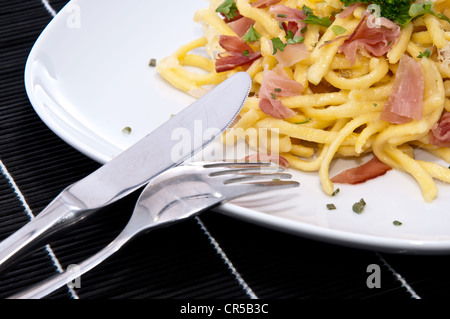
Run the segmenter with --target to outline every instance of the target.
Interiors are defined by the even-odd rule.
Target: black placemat
[[[356,298],[403,299],[448,297],[447,287],[449,276],[446,270],[450,263],[448,256],[411,256],[393,255],[348,248],[317,242],[237,220],[213,211],[208,211],[196,218],[142,235],[99,266],[81,277],[80,288],[61,288],[47,298],[114,298],[245,299],[258,298],[267,299],[334,298],[347,299]],[[0,9],[0,240],[5,238],[36,215],[66,186],[85,176],[101,166],[66,144],[43,124],[30,105],[24,88],[23,73],[27,56],[40,33],[67,1],[55,1],[24,0],[20,1],[1,1]],[[65,269],[70,265],[79,263],[101,249],[119,233],[131,214],[137,193],[128,198],[101,210],[90,220],[44,246],[37,248],[12,267],[0,274],[0,298],[4,298]],[[370,264],[380,267],[380,287],[370,288]]]

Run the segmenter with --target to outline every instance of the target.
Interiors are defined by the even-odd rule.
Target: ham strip
[[[242,54],[244,51],[248,51],[250,53],[254,53],[254,52],[250,45],[243,40],[236,36],[220,35],[219,40],[219,45],[228,53],[238,53]]]
[[[374,25],[370,18],[370,13],[366,10],[363,14],[361,21],[348,39],[339,48],[339,53],[344,53],[351,63],[354,64],[356,60],[357,52],[363,50],[374,56],[381,56],[388,52],[397,41],[401,34],[401,30],[399,26],[386,18],[377,18]]]
[[[301,10],[293,8],[288,7],[283,5],[272,5],[269,10],[274,16],[277,21],[283,22],[287,22],[287,24],[283,23],[283,28],[285,28],[285,31],[289,30],[293,32],[294,36],[302,36],[301,32],[306,25],[303,21],[306,17],[305,13]]]
[[[278,62],[281,67],[289,67],[298,62],[304,60],[308,57],[308,51],[306,45],[302,43],[298,43],[296,44],[290,44],[285,47],[283,52],[278,50],[274,56]]]
[[[332,183],[351,184],[359,184],[371,179],[384,175],[388,171],[392,169],[391,167],[384,163],[380,161],[377,157],[373,157],[370,161],[360,166],[348,169],[342,172],[331,179]]]
[[[260,109],[265,113],[277,119],[283,119],[291,117],[296,113],[282,104],[279,97],[284,97],[298,95],[302,93],[304,88],[301,84],[282,75],[277,74],[275,71],[269,70],[265,70],[263,73],[263,77],[259,93],[260,100],[259,105]]]
[[[450,112],[445,112],[442,116],[438,123],[434,124],[431,130],[430,140],[430,144],[440,147],[450,147]]]
[[[392,91],[383,111],[380,118],[385,121],[395,124],[401,124],[406,123],[412,120],[420,120],[423,115],[424,78],[420,64],[410,57],[406,55],[403,55],[400,60],[398,70],[395,77]]]
[[[360,3],[355,3],[345,8],[343,11],[336,15],[337,18],[341,19],[345,19],[351,15],[352,15],[355,10],[360,6],[362,5],[361,1]]]
[[[223,72],[235,69],[236,67],[248,65],[262,56],[260,52],[254,52],[250,45],[240,38],[235,36],[220,35],[219,42],[220,46],[227,52],[219,54],[216,60],[215,65],[216,72]]]
[[[302,10],[292,8],[282,5],[272,5],[269,10],[277,21],[285,22],[281,24],[286,34],[290,31],[294,37],[302,37],[302,31],[306,24],[301,21],[307,17]],[[302,43],[288,44],[284,49],[284,51],[278,50],[274,56],[282,67],[289,67],[298,62],[304,60],[308,57],[308,51],[306,45]]]
[[[228,22],[228,26],[240,37],[243,37],[249,29],[251,25],[252,25],[256,22],[252,19],[247,17],[243,17],[241,18],[236,20],[229,23]]]

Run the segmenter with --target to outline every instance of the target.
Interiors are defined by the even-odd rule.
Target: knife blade
[[[89,175],[64,189],[42,212],[21,228],[0,243],[0,269],[12,262],[12,257],[33,243],[68,226],[89,215],[92,211],[110,204],[124,197],[143,186],[151,179],[164,171],[185,161],[214,140],[230,125],[239,113],[248,95],[251,85],[251,78],[246,72],[239,72],[217,86],[209,92],[130,147]],[[188,133],[188,138],[182,141],[173,137],[176,130]],[[183,144],[180,151],[179,143]]]

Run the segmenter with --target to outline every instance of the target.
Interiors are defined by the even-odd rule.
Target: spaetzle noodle
[[[162,77],[176,88],[196,97],[205,93],[209,86],[218,84],[238,71],[248,72],[253,80],[251,92],[240,114],[239,120],[223,135],[224,144],[233,144],[238,139],[246,139],[247,143],[258,152],[271,152],[267,145],[272,142],[262,143],[257,138],[262,130],[276,130],[278,134],[268,134],[268,139],[276,139],[279,155],[285,158],[293,169],[310,172],[317,172],[324,192],[332,196],[336,188],[329,175],[330,167],[334,159],[341,157],[356,157],[369,154],[392,168],[405,172],[415,179],[425,201],[432,202],[438,195],[437,181],[450,183],[450,169],[441,164],[414,159],[414,150],[420,148],[448,163],[450,159],[450,132],[442,143],[436,143],[436,133],[450,108],[450,24],[444,15],[450,6],[450,0],[410,2],[411,6],[428,10],[402,24],[374,14],[365,2],[330,0],[209,0],[209,6],[199,9],[193,19],[204,26],[204,36],[180,46],[178,50],[158,63],[157,70]],[[401,93],[408,81],[418,89],[420,99],[413,99],[414,110],[398,110],[406,105],[394,105],[396,96]],[[283,94],[288,91],[283,87],[275,87],[268,95],[266,86],[270,76],[282,77],[295,85],[295,93]],[[417,80],[403,79],[405,60],[409,63],[407,74],[412,77],[413,68],[420,71]],[[246,49],[239,52],[225,45],[225,40],[234,41]],[[237,27],[238,22],[245,26],[244,32]],[[376,43],[369,41],[377,37],[381,39]]]

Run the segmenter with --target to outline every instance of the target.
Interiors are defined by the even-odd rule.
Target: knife
[[[240,111],[248,95],[251,85],[251,78],[246,72],[238,72],[174,116],[139,141],[86,177],[67,187],[42,211],[38,215],[25,225],[0,243],[0,269],[12,263],[12,257],[31,244],[41,240],[80,220],[85,218],[97,209],[108,205],[126,196],[146,184],[149,180],[166,170],[182,163],[215,139],[231,124]],[[185,140],[175,139],[174,134],[177,130],[189,134],[184,134]]]

